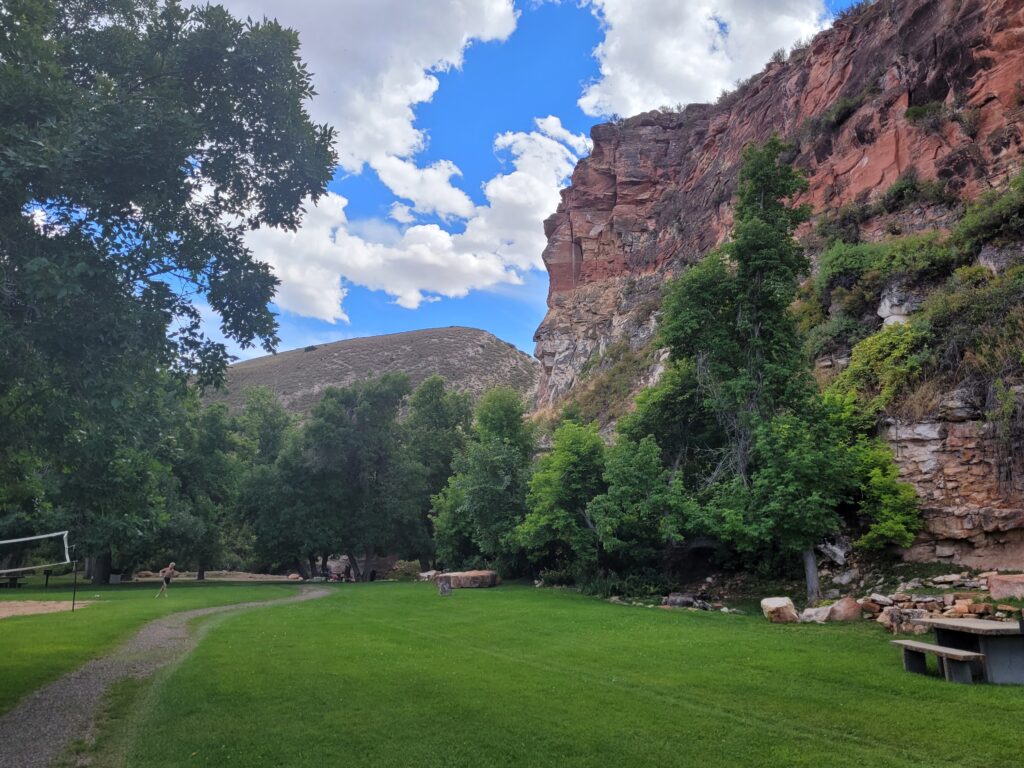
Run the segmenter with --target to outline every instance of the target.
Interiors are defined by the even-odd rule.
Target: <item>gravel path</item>
[[[191,619],[225,612],[272,606],[324,597],[330,592],[323,588],[304,588],[298,595],[276,600],[240,603],[175,613],[148,623],[131,639],[107,655],[89,662],[79,669],[29,695],[0,719],[0,768],[46,768],[70,743],[87,735],[104,693],[113,684],[130,677],[145,678],[160,668],[183,658],[199,641],[199,633],[189,633],[188,624]]]

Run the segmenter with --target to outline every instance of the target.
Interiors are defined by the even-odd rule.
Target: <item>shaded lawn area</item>
[[[153,599],[159,585],[153,584],[101,587],[79,583],[78,599],[93,604],[75,611],[0,619],[0,713],[5,712],[28,692],[74,669],[128,638],[147,621],[173,612],[226,604],[283,597],[296,593],[295,586],[273,584],[241,585],[183,582],[174,582],[168,598]],[[72,600],[72,588],[62,576],[56,587],[53,579],[48,589],[43,589],[41,578],[14,590],[0,590],[0,600]]]
[[[280,766],[356,764],[363,768],[405,766],[729,766],[969,766],[1020,766],[1024,689],[957,685],[904,673],[890,638],[874,625],[772,626],[760,618],[621,607],[563,591],[507,586],[494,590],[462,590],[442,599],[429,584],[372,584],[341,587],[330,598],[231,616],[213,628],[190,658],[147,696],[127,743],[129,766]]]

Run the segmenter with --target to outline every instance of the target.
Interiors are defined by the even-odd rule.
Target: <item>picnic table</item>
[[[909,648],[915,641],[896,641],[904,650],[906,664],[907,653],[934,652],[940,659],[940,665],[947,679],[970,683],[976,676],[990,683],[1003,684],[1024,684],[1024,635],[1018,622],[1012,622],[978,619],[919,618],[910,620],[916,624],[930,627],[935,630],[936,646],[918,643],[926,648]]]
[[[0,587],[5,587],[9,589],[19,588],[26,577],[22,575],[9,575],[0,580]]]

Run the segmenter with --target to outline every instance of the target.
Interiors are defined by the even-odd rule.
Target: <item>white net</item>
[[[0,541],[0,576],[22,574],[69,564],[71,561],[68,542],[68,531],[57,532]]]

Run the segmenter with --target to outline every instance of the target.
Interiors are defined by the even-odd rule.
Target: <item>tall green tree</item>
[[[516,538],[526,551],[531,561],[540,568],[583,574],[600,566],[600,541],[597,528],[589,508],[590,502],[607,489],[604,476],[605,446],[595,423],[583,426],[570,421],[561,425],[555,432],[551,451],[540,458],[531,479],[528,499],[529,512],[516,531]]]
[[[411,395],[408,415],[404,423],[405,437],[411,459],[422,466],[424,472],[423,495],[419,506],[422,529],[422,542],[417,553],[424,565],[432,558],[434,533],[431,515],[431,497],[443,491],[452,472],[454,459],[464,450],[472,426],[472,408],[469,395],[448,390],[443,379],[437,375],[425,380]]]
[[[306,201],[319,198],[335,166],[332,129],[312,124],[304,106],[312,94],[310,76],[298,56],[298,35],[272,21],[239,21],[219,6],[184,7],[174,0],[10,0],[0,8],[0,309],[0,485],[6,488],[4,520],[40,506],[39,489],[55,495],[53,504],[75,508],[84,526],[118,528],[116,521],[100,519],[110,499],[98,485],[94,496],[87,485],[55,481],[135,450],[146,414],[134,408],[158,370],[207,384],[219,381],[228,358],[225,345],[204,335],[200,313],[208,306],[219,319],[222,335],[243,347],[275,345],[275,321],[268,307],[277,282],[267,265],[255,259],[245,244],[245,233],[262,226],[296,228]],[[104,555],[105,543],[79,529],[95,555]],[[25,475],[53,471],[38,483]]]
[[[700,516],[705,528],[744,551],[757,542],[783,552],[799,552],[804,564],[809,602],[816,602],[820,595],[814,546],[838,525],[838,505],[847,497],[850,475],[842,440],[822,433],[823,423],[807,417],[821,402],[812,385],[795,322],[788,310],[796,296],[798,281],[810,266],[793,233],[808,216],[807,206],[794,207],[790,201],[808,186],[798,171],[780,160],[786,146],[775,136],[762,146],[749,146],[744,152],[735,210],[735,223],[730,242],[672,283],[666,297],[662,334],[676,359],[692,361],[705,408],[714,415],[725,437],[721,458],[705,481],[706,490]]]
[[[526,498],[534,446],[534,429],[526,418],[526,407],[521,396],[512,389],[496,388],[485,393],[476,407],[472,436],[464,451],[454,462],[455,472],[444,489],[433,498],[432,511],[438,560],[447,566],[490,565],[508,576],[520,572],[523,566],[521,549],[514,536],[516,528],[527,514]]]

